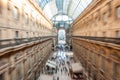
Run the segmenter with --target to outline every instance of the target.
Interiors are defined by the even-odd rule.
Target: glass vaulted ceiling
[[[68,21],[70,25],[72,19],[72,22],[74,20],[81,14],[92,1],[93,0],[36,0],[36,1],[43,10],[46,16],[50,17],[48,18],[50,19],[54,22],[58,21],[57,24],[58,22],[63,24],[65,21],[66,19],[67,23]],[[69,17],[66,17],[67,16]]]

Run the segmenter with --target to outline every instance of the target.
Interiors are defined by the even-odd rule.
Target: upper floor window
[[[0,0],[0,15],[2,12],[2,1]]]
[[[109,15],[109,12],[105,12],[103,15],[103,22],[106,23],[107,23]]]
[[[103,37],[106,37],[106,32],[103,32]]]
[[[29,18],[27,13],[25,16],[25,23],[27,26],[29,22]]]
[[[29,38],[29,34],[30,33],[26,32],[26,38]]]
[[[19,18],[19,12],[17,7],[14,7],[13,10],[13,15],[14,19],[18,20]]]
[[[99,26],[98,25],[99,18],[97,17],[95,17],[95,26]]]
[[[120,7],[119,5],[116,9],[116,11],[117,13],[116,12],[117,18],[120,18]]]
[[[18,38],[19,36],[19,32],[17,31],[15,31],[15,38]]]
[[[120,31],[116,31],[116,32],[115,35],[116,33],[116,38],[120,38]]]

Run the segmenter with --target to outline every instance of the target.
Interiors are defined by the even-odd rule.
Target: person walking
[[[61,74],[62,72],[62,67],[61,69]]]
[[[57,80],[59,80],[59,77],[57,77]]]
[[[55,77],[56,76],[53,76],[53,80],[56,80]]]

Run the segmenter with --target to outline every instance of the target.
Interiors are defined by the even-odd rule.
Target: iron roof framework
[[[48,18],[52,20],[54,24],[58,26],[59,23],[59,27],[64,24],[68,24],[68,25],[72,23],[72,21],[76,19],[87,7],[93,0],[36,0],[36,1],[43,10],[46,16],[48,16]]]

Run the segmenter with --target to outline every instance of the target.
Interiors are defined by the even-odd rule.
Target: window
[[[29,35],[27,31],[26,34],[26,38],[29,38]]]
[[[2,14],[2,1],[0,0],[0,14]]]
[[[15,38],[18,38],[19,36],[19,32],[17,31],[15,31]]]
[[[97,78],[96,73],[93,73],[93,80],[97,80]]]
[[[17,76],[18,74],[17,80],[21,80],[21,65],[19,63],[17,66]]]
[[[27,13],[25,16],[25,23],[27,26],[29,22],[28,15]]]
[[[14,80],[16,78],[12,77],[14,76],[14,70],[11,70],[10,73],[10,80]]]
[[[5,63],[4,59],[0,59],[0,67],[4,65]]]
[[[14,7],[13,10],[13,15],[14,19],[18,20],[19,18],[19,12],[17,7]]]
[[[4,73],[0,74],[0,80],[5,80],[4,77]]]
[[[101,59],[101,68],[104,72],[105,70],[105,60],[103,56]]]
[[[99,16],[98,18],[99,14],[97,17],[95,17],[95,26],[98,26],[99,18]]]
[[[28,58],[28,69],[32,68],[31,67],[31,60],[30,59],[32,58]]]
[[[109,16],[109,12],[105,12],[103,15],[103,20],[104,24],[106,24]]]
[[[117,12],[116,11],[117,18],[120,18],[120,7],[119,5],[116,9],[118,10],[116,10]]]
[[[95,63],[93,63],[96,67],[96,61],[97,63],[96,59],[97,61],[96,56],[97,56],[95,52],[93,55],[93,62]]]
[[[116,38],[120,38],[120,31],[117,31],[115,32]]]
[[[113,63],[113,80],[117,80],[117,73],[118,75],[117,70],[117,64],[115,63]]]
[[[1,35],[2,37],[1,29],[0,31],[0,41],[1,39]]]
[[[103,37],[106,37],[106,32],[103,32]]]
[[[1,58],[0,61],[0,67],[3,65],[2,60]]]
[[[8,1],[7,6],[8,11],[10,11],[10,1]]]

